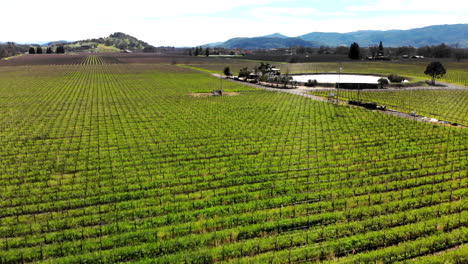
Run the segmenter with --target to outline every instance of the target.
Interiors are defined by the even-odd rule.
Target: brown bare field
[[[4,59],[0,60],[0,67],[5,66],[16,66],[39,65],[68,65],[79,64],[85,59],[88,54],[36,54],[32,55],[26,55],[14,57],[7,60]]]

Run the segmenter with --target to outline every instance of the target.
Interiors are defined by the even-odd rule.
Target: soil
[[[211,92],[209,93],[190,93],[190,96],[195,97],[206,97],[213,96]],[[221,96],[237,96],[241,94],[238,92],[223,92],[223,95]]]

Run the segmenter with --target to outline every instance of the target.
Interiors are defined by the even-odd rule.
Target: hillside
[[[113,51],[117,52],[123,50],[137,51],[148,50],[154,49],[155,48],[151,45],[134,37],[120,32],[112,33],[109,37],[94,39],[83,40],[67,43],[66,46],[67,50],[76,50],[83,51],[87,50],[102,51],[112,52]]]
[[[458,24],[456,25],[439,25],[407,30],[398,30],[378,31],[366,30],[347,33],[333,33],[315,32],[306,34],[298,37],[307,41],[312,41],[319,42],[325,45],[331,46],[348,45],[353,42],[357,42],[362,46],[374,45],[380,41],[383,41],[388,47],[409,46],[419,47],[427,45],[437,45],[442,43],[451,44],[458,44],[462,47],[468,47],[468,24]]]
[[[17,55],[23,53],[27,51],[29,47],[28,45],[24,45],[18,44],[11,42],[3,43],[5,42],[0,42],[0,59],[8,57]]]
[[[267,37],[241,38],[237,38],[231,39],[214,46],[216,47],[229,48],[256,49],[284,48],[286,48],[293,46],[316,47],[320,46],[319,44],[312,41],[307,41],[300,38],[281,37],[275,36],[273,37]],[[207,46],[213,46],[212,44]]]
[[[363,46],[375,45],[382,41],[389,47],[408,46],[421,47],[427,45],[437,45],[443,43],[451,45],[458,44],[459,47],[468,48],[468,24],[457,24],[455,25],[438,25],[406,30],[389,30],[385,31],[365,30],[347,33],[321,32],[314,32],[296,37],[288,37],[278,33],[262,37],[248,38],[234,38],[225,42],[209,44],[205,46],[212,46],[228,48],[262,49],[269,48],[285,48],[293,46],[315,47],[322,46],[339,46],[343,45],[347,46],[354,42],[356,42]]]

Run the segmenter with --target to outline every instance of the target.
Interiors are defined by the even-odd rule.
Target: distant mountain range
[[[261,37],[247,38],[234,38],[224,42],[211,43],[203,46],[208,47],[239,48],[252,49],[286,48],[296,46],[312,47],[327,46],[348,46],[356,41],[361,47],[366,47],[370,45],[378,45],[381,40],[385,46],[389,47],[408,46],[419,47],[427,45],[437,45],[443,43],[450,45],[458,44],[459,47],[468,48],[468,24],[455,24],[453,25],[437,25],[407,30],[388,30],[384,31],[370,30],[365,30],[347,33],[340,33],[314,32],[296,37],[290,37],[277,33]]]
[[[229,40],[225,42],[209,44],[204,46],[213,47],[233,48],[252,49],[262,49],[283,48],[296,46],[313,47],[317,47],[321,44],[314,41],[309,41],[296,37],[297,38],[285,37],[281,37],[273,36],[275,37],[267,36],[262,37],[246,38],[234,38]],[[272,34],[275,35],[280,35],[278,34]]]

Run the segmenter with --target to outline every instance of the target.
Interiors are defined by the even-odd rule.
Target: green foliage
[[[402,83],[405,79],[404,77],[394,74],[392,74],[388,76],[388,80],[390,80],[390,82],[395,83]]]
[[[240,69],[239,72],[238,77],[245,78],[247,78],[252,72],[247,68],[249,67],[244,67]]]
[[[328,72],[332,71],[337,72],[340,67],[342,67],[344,73],[349,73],[380,74],[386,76],[393,74],[403,75],[413,82],[416,81],[422,81],[427,77],[424,73],[428,62],[422,61],[416,61],[404,63],[398,62],[378,62],[356,61],[345,63],[309,63],[287,64],[281,64],[280,67],[282,71],[289,70],[290,73],[304,73],[309,72],[313,73]],[[441,81],[468,86],[468,62],[444,62],[444,64],[448,70],[445,75],[440,78]],[[243,65],[247,65],[245,61]]]
[[[156,48],[151,45],[134,37],[120,32],[116,32],[105,38],[91,39],[73,42],[66,45],[71,49],[77,49],[73,46],[77,44],[88,46],[98,46],[100,43],[109,47],[115,47],[121,50],[140,50],[146,52],[154,52]]]
[[[389,83],[388,79],[384,78],[380,78],[378,79],[378,83],[380,87],[380,88],[384,88],[385,86],[389,84]]]
[[[36,51],[34,47],[30,47],[29,50],[29,54],[36,54]]]
[[[355,42],[353,42],[350,47],[349,51],[348,56],[351,60],[359,60],[361,58],[360,49],[359,45]]]
[[[252,263],[325,262],[382,263],[410,260],[466,244],[468,235],[467,174],[468,150],[466,129],[430,125],[362,109],[343,107],[290,94],[267,91],[212,77],[207,74],[168,63],[172,58],[161,63],[109,64],[115,54],[100,56],[87,56],[80,63],[29,67],[0,67],[0,145],[0,196],[0,258],[2,263],[112,263],[129,262],[152,263]],[[218,90],[221,84],[226,91],[238,91],[237,96],[193,97],[192,92]],[[467,104],[460,102],[456,110],[465,113]],[[58,56],[64,60],[70,55]]]
[[[232,76],[232,74],[229,66],[226,66],[223,71],[224,75],[227,76]]]
[[[438,61],[434,61],[427,65],[426,69],[423,73],[431,77],[432,83],[434,86],[435,84],[435,79],[439,79],[440,78],[446,74],[446,70],[444,66]]]
[[[405,90],[383,91],[356,91],[348,90],[339,92],[340,99],[347,100],[360,100],[366,102],[378,102],[379,105],[385,105],[389,108],[408,113],[415,111],[420,115],[443,120],[464,124],[468,124],[468,110],[466,106],[468,105],[468,90]],[[312,94],[326,97],[329,91],[317,91]]]
[[[64,46],[58,46],[56,49],[56,53],[59,54],[64,54],[65,53],[65,49]]]
[[[313,87],[317,86],[318,82],[317,84],[317,80],[308,80],[307,83],[303,84],[308,87]]]

